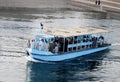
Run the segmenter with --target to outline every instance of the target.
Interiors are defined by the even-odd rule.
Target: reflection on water
[[[28,64],[28,68],[27,72],[28,70],[27,82],[41,82],[39,81],[46,82],[65,82],[69,81],[71,82],[75,81],[73,82],[82,81],[92,81],[100,79],[100,78],[93,75],[90,75],[89,73],[91,69],[91,71],[95,69],[96,69],[100,62],[98,61],[86,61],[77,63],[65,64],[66,63],[58,64],[51,64],[37,63],[29,62]]]
[[[106,56],[104,55],[110,51],[102,51],[104,52],[100,52],[98,53],[92,54],[89,56],[85,56],[81,57],[71,60],[62,62],[52,63],[53,62],[45,63],[39,63],[31,62],[27,62],[27,72],[26,70],[27,75],[26,82],[69,82],[67,81],[71,82],[86,81],[98,81],[102,79],[101,77],[97,76],[97,74],[93,74],[97,71],[101,70],[103,68],[99,67],[102,65],[103,58]]]
[[[107,13],[87,12],[66,11],[59,11],[51,13],[45,12],[32,14],[26,13],[16,13],[8,12],[10,13],[0,12],[0,82],[75,82],[88,81],[115,82],[119,82],[120,80],[119,75],[120,77],[120,54],[119,56],[120,50],[120,32],[119,34],[120,28],[120,21],[117,19],[112,19],[113,17],[115,18],[119,18],[119,15],[118,17],[111,15]],[[39,24],[41,22],[44,24],[44,28],[62,28],[79,27],[90,28],[92,27],[97,28],[101,28],[111,30],[113,31],[112,36],[110,36],[110,40],[114,43],[113,44],[108,51],[105,51],[78,58],[68,61],[53,63],[40,63],[28,62],[25,58],[25,49],[27,46],[26,44],[28,39],[32,38],[40,31]]]

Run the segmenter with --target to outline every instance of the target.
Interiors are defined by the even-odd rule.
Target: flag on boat
[[[41,29],[43,29],[43,25],[44,24],[40,23]]]

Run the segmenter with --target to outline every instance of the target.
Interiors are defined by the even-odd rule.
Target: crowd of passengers
[[[97,37],[93,36],[89,36],[85,35],[81,38],[80,38],[77,36],[67,38],[57,37],[57,35],[54,39],[54,41],[50,42],[46,41],[48,40],[40,39],[39,42],[35,42],[35,40],[30,41],[29,39],[29,41],[28,44],[29,42],[28,47],[29,47],[33,48],[37,50],[44,51],[48,51],[56,53],[68,52],[69,51],[78,50],[83,49],[92,48],[104,46],[104,37],[102,36]],[[69,48],[68,49],[68,45],[70,45],[82,43],[88,43],[86,42],[91,42],[92,44],[83,45],[81,46],[77,46]]]

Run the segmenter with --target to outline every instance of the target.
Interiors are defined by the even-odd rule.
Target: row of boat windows
[[[87,42],[91,42],[95,40],[100,42],[102,38],[103,41],[104,39],[104,37],[103,36],[97,37],[90,35],[83,35],[85,36],[80,36],[70,37],[64,38],[60,37],[50,38],[45,38],[44,37],[43,42],[47,42],[46,41],[50,43],[53,42],[59,42],[63,40],[63,42],[66,40],[68,40],[69,44],[73,44]],[[36,40],[39,41],[39,40],[40,39]]]
[[[55,40],[52,41],[59,43],[62,42],[64,43],[67,42],[67,44],[75,44],[84,45],[91,44],[91,42],[98,42],[99,43],[104,41],[104,37],[102,36],[97,37],[93,36],[89,36],[88,38],[88,36],[83,38],[82,36],[82,38],[80,37],[74,36],[76,37],[72,37],[62,38],[55,37]]]
[[[93,38],[92,37],[91,35],[82,35],[84,36],[80,36],[68,37],[66,38],[70,40],[70,44],[72,44],[74,39],[75,42],[73,43],[76,43],[78,39],[78,43],[79,42],[83,41],[84,42],[89,40]],[[47,42],[45,41],[49,42],[53,42],[57,39],[62,40],[63,39],[64,41],[64,38],[62,37],[57,37],[53,38],[55,37],[51,38],[44,38],[43,36],[44,40],[42,41]],[[43,38],[41,37],[37,37],[37,39],[35,40],[39,41],[39,38]]]
[[[103,46],[104,42],[104,37],[102,36],[97,37],[91,35],[85,36],[79,37],[77,36],[73,37],[65,38],[61,40],[60,41],[58,37],[56,37],[54,42],[58,44],[59,44],[59,51],[62,52],[67,52],[76,50],[85,49],[96,47]]]

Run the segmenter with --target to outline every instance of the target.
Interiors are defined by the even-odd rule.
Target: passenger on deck
[[[45,46],[45,50],[48,51],[49,51],[49,44],[46,40]]]
[[[77,42],[77,36],[75,36],[74,39],[74,44],[78,43]]]
[[[64,40],[65,39],[61,38],[59,40],[59,51],[62,52],[63,52],[63,50]]]
[[[50,42],[49,45],[49,51],[53,52],[54,47],[55,49],[55,44],[52,42]]]
[[[98,37],[104,40],[104,37],[102,36]]]
[[[44,50],[43,39],[40,39],[39,44],[39,50],[42,51]]]
[[[93,47],[95,48],[97,43],[97,37],[93,37],[92,40],[93,43],[92,46]]]
[[[30,44],[32,49],[36,48],[35,47],[35,40],[31,40]]]
[[[99,46],[103,46],[104,42],[104,37],[102,36],[100,36],[98,40],[99,40]]]
[[[59,40],[58,36],[56,36],[55,39],[56,40],[53,42],[57,42],[58,44]]]
[[[57,44],[56,43],[54,50],[53,50],[55,54],[57,54],[59,49]]]

